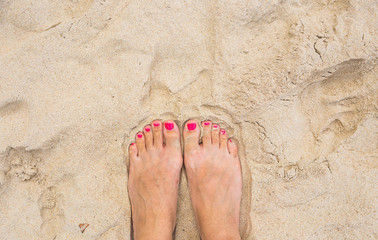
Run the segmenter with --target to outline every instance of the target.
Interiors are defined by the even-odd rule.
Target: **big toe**
[[[178,127],[174,121],[169,120],[164,122],[164,126],[163,133],[165,142],[165,146],[169,149],[178,149],[181,151],[180,132]]]
[[[200,130],[199,126],[197,122],[193,120],[188,120],[185,125],[184,130],[183,128],[184,147],[184,152],[190,152],[196,150],[200,147],[199,142]]]

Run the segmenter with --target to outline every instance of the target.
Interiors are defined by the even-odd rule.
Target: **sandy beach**
[[[377,0],[259,1],[255,0],[199,1],[33,0],[0,0],[0,240],[115,240],[130,239],[130,205],[127,188],[127,147],[137,132],[154,119],[173,119],[181,126],[189,118],[201,121],[209,119],[223,126],[238,144],[243,178],[240,231],[243,240],[271,240],[378,239],[378,117]],[[181,176],[175,240],[199,239],[184,171]]]

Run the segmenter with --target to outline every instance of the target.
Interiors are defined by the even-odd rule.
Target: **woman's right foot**
[[[242,188],[241,166],[238,156],[238,150],[236,144],[230,139],[228,139],[226,131],[220,128],[218,124],[213,124],[209,121],[202,122],[203,133],[202,144],[199,143],[200,133],[200,129],[198,123],[190,119],[185,125],[183,132],[184,142],[184,162],[189,184],[192,203],[199,227],[201,238],[204,240],[240,239],[239,228],[239,219]]]

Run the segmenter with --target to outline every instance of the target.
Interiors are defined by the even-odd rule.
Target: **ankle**
[[[150,239],[159,240],[171,240],[173,232],[169,232],[161,229],[149,229],[147,232],[143,233],[134,233],[134,239],[137,240],[152,240]]]
[[[153,239],[160,240],[160,239],[164,240],[168,239],[172,239],[172,234],[174,230],[175,224],[175,220],[169,217],[157,217],[155,218],[146,218],[141,221],[137,222],[133,220],[134,235],[134,239],[136,240]]]
[[[202,221],[197,221],[200,223],[199,227],[202,240],[240,240],[239,226],[238,221],[234,221],[234,220],[230,218],[225,219],[227,218],[222,219],[221,217],[216,218],[209,220],[202,219]]]
[[[175,229],[170,227],[164,226],[156,226],[158,225],[152,226],[146,225],[141,229],[134,228],[134,239],[137,240],[151,240],[149,239],[163,240],[172,239],[173,229]]]
[[[221,229],[223,230],[216,229],[218,230],[208,231],[204,232],[206,231],[201,232],[201,239],[204,240],[239,240],[241,239],[238,230],[227,230]]]

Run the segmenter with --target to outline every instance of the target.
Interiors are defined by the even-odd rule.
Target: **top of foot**
[[[226,130],[222,129],[218,124],[214,124],[210,121],[203,121],[199,127],[197,121],[189,120],[185,125],[183,130],[184,146],[184,162],[188,179],[193,207],[199,227],[202,240],[219,239],[240,239],[239,230],[239,219],[242,188],[241,167],[238,156],[238,150],[237,146],[228,136]],[[202,143],[200,143],[200,127],[203,129]]]
[[[132,219],[135,239],[171,239],[176,220],[176,215],[178,187],[183,160],[181,149],[180,132],[178,126],[172,121],[167,121],[163,122],[156,120],[144,127],[143,131],[138,132],[135,137],[135,142],[129,146],[129,155],[130,159],[129,170],[128,190],[132,208]]]

